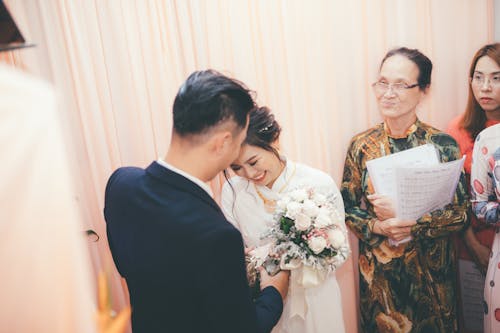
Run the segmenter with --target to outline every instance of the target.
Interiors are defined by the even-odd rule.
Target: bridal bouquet
[[[313,189],[298,189],[285,194],[277,203],[274,218],[274,225],[266,237],[272,238],[272,251],[276,259],[275,263],[282,269],[293,270],[301,268],[301,286],[306,287],[315,286],[322,282],[328,273],[334,270],[346,260],[350,252],[347,236],[347,232],[344,226],[344,212],[340,211],[343,207],[335,204],[336,201],[341,200],[338,193],[324,195]],[[269,265],[265,268],[269,271]]]

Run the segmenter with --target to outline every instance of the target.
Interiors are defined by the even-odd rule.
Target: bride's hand
[[[285,299],[288,292],[289,280],[290,271],[279,271],[275,276],[270,276],[264,268],[260,267],[259,269],[260,271],[261,283],[260,281],[261,291],[267,287],[271,286],[276,288],[280,294],[283,300]]]

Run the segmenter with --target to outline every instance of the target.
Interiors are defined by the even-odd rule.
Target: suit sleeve
[[[265,289],[255,303],[251,301],[244,261],[244,250],[241,235],[236,229],[229,226],[221,230],[214,231],[206,237],[206,248],[202,251],[200,260],[201,268],[198,282],[201,286],[203,311],[211,314],[212,331],[223,333],[245,332],[252,333],[256,332],[263,333],[268,333],[280,318],[283,307],[283,303],[278,291],[273,286]]]
[[[115,211],[109,208],[115,204],[117,190],[115,189],[117,180],[120,176],[122,169],[116,169],[110,177],[106,185],[105,192],[104,215],[106,222],[106,231],[108,242],[115,265],[121,276],[125,278],[126,274],[119,257],[117,254],[117,251],[115,251],[115,244],[112,230],[115,226],[113,223],[118,220],[115,216]]]

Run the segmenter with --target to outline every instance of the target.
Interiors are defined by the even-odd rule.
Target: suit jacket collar
[[[154,161],[146,168],[146,172],[155,178],[161,181],[169,184],[179,189],[190,193],[197,197],[211,206],[215,209],[222,214],[222,212],[218,204],[214,200],[213,198],[209,196],[207,192],[198,185],[192,181],[185,177],[161,165]]]

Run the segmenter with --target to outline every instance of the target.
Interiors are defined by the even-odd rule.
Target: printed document
[[[397,217],[403,219],[416,220],[425,214],[441,208],[452,202],[462,169],[465,156],[462,159],[440,164],[437,150],[431,143],[400,152],[368,161],[366,165],[373,186],[376,193],[386,195],[392,198],[395,206]],[[410,240],[411,238],[398,242],[390,240],[391,244],[396,245]]]

